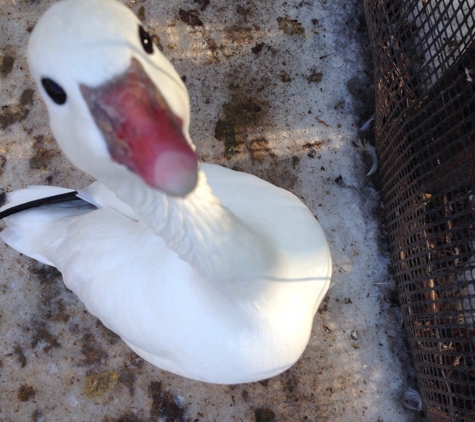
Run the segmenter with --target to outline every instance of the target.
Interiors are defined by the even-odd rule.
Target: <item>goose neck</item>
[[[128,186],[123,183],[115,189],[119,198],[130,205],[140,217],[155,233],[163,238],[170,249],[177,253],[179,257],[195,268],[202,277],[215,280],[250,280],[261,276],[272,261],[272,249],[260,235],[250,228],[232,212],[213,194],[203,171],[200,170],[196,189],[184,198],[167,195],[140,183],[140,186]]]

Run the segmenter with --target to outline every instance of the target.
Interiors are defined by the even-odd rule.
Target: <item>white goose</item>
[[[75,165],[99,180],[77,195],[84,199],[32,208],[13,214],[33,200],[72,191],[66,188],[34,187],[9,193],[9,203],[2,208],[7,226],[1,233],[2,239],[13,248],[43,263],[57,267],[62,273],[66,286],[76,293],[90,312],[121,337],[135,352],[156,366],[188,378],[222,384],[250,382],[268,378],[283,372],[297,361],[308,343],[314,315],[329,286],[331,274],[331,259],[324,233],[312,214],[294,195],[253,176],[213,165],[199,163],[189,136],[189,102],[186,88],[170,63],[152,44],[151,39],[130,10],[114,0],[68,0],[57,3],[47,11],[34,28],[27,50],[30,68],[49,113],[51,128],[63,151]]]

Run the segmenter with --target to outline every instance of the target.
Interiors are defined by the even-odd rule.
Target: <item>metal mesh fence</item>
[[[366,17],[371,40],[375,67],[376,100],[375,129],[392,263],[398,287],[399,297],[426,418],[430,421],[475,421],[475,0],[364,0]]]

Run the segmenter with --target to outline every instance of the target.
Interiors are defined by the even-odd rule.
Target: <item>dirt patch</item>
[[[129,369],[125,369],[127,370],[122,371],[119,375],[118,381],[126,387],[129,391],[130,396],[134,397],[135,393],[135,382],[137,378],[137,374],[133,371]]]
[[[293,79],[294,78],[290,77],[289,73],[284,70],[281,70],[279,74],[279,79],[284,83],[289,83],[293,81]]]
[[[178,422],[188,420],[185,416],[185,410],[178,397],[174,397],[169,391],[164,391],[162,388],[162,383],[158,381],[150,382],[149,389],[149,394],[152,401],[152,405],[150,411],[152,420],[161,420]]]
[[[46,420],[42,411],[38,409],[35,409],[32,414],[32,419],[31,417],[32,422],[42,422]]]
[[[34,398],[36,393],[34,388],[31,386],[24,384],[19,388],[17,396],[20,401],[25,402],[29,401],[32,398]]]
[[[86,333],[81,340],[82,343],[81,352],[83,354],[83,358],[81,363],[86,366],[95,365],[99,365],[104,363],[108,357],[107,352],[102,349],[96,341],[95,336],[91,333]]]
[[[310,83],[317,83],[321,82],[323,78],[323,74],[322,72],[318,72],[315,70],[313,70],[306,78],[309,84]]]
[[[3,78],[7,76],[12,71],[15,60],[13,56],[6,55],[8,56],[0,56],[0,76]]]
[[[0,118],[0,128],[5,129],[11,125],[15,123],[23,121],[28,116],[29,112],[28,106],[33,103],[33,97],[34,91],[31,89],[25,89],[20,96],[18,105],[6,105],[1,107]]]
[[[33,331],[33,335],[31,345],[31,347],[35,348],[39,345],[44,345],[43,351],[47,353],[53,349],[61,347],[61,345],[58,341],[56,337],[49,331],[44,321],[34,322],[34,320],[31,324],[31,328]]]
[[[300,159],[293,156],[287,158],[279,159],[272,153],[272,156],[270,155],[257,166],[253,166],[244,168],[240,165],[236,165],[232,167],[235,170],[250,173],[274,185],[290,191],[294,188],[298,180],[298,167],[300,163]]]
[[[27,360],[22,348],[18,343],[14,348],[14,353],[12,354],[16,355],[17,359],[21,366],[21,368],[24,368],[26,366],[27,362]]]
[[[94,398],[103,396],[106,394],[114,387],[118,380],[118,374],[112,371],[107,371],[96,374],[89,375],[86,379],[83,388],[83,393],[86,397],[90,398]]]
[[[143,22],[146,19],[145,10],[144,6],[142,6],[138,9],[137,14],[137,16],[139,20]]]
[[[190,26],[194,27],[199,26],[203,26],[203,22],[201,21],[199,17],[199,13],[195,10],[190,10],[186,11],[182,9],[179,9],[179,19],[184,23]]]
[[[1,107],[0,118],[0,128],[5,129],[15,123],[23,121],[27,117],[29,113],[29,109],[30,108],[26,107],[32,103],[33,95],[33,91],[30,89],[26,89],[20,97],[18,105],[5,105]]]
[[[4,168],[7,162],[6,156],[0,155],[0,175],[1,177],[4,173]]]
[[[116,419],[106,419],[102,422],[144,422],[145,420],[140,418],[134,414],[132,413],[128,413],[124,415],[123,415]]]
[[[41,290],[41,299],[38,303],[38,310],[41,315],[41,319],[56,322],[66,322],[71,318],[64,301],[61,296],[67,291],[62,282],[61,274],[56,268],[49,266],[45,266],[41,264],[34,264],[30,266],[30,272],[38,280]]]
[[[136,370],[140,370],[143,368],[145,361],[140,356],[133,352],[132,352],[128,354],[124,360],[124,366],[128,368]]]
[[[253,47],[251,49],[252,53],[256,54],[257,56],[261,51],[262,49],[265,45],[265,43],[261,42],[263,43],[258,43]]]
[[[276,420],[276,418],[275,413],[271,410],[267,408],[259,408],[255,410],[255,422],[272,422]]]
[[[252,162],[256,162],[262,163],[265,158],[270,157],[276,160],[277,156],[271,149],[268,144],[268,141],[263,137],[261,137],[250,141],[246,146],[247,149],[250,154]]]
[[[25,89],[20,96],[19,102],[20,106],[24,106],[31,105],[33,104],[34,92],[34,90],[32,89]]]
[[[198,4],[200,8],[201,11],[204,11],[209,5],[210,4],[210,0],[194,0],[194,3]]]
[[[288,17],[279,17],[276,19],[279,27],[285,34],[292,35],[304,35],[305,33],[305,29],[300,22],[296,21],[298,20],[291,19]]]
[[[254,29],[250,27],[245,26],[238,24],[236,24],[229,27],[225,28],[225,33],[228,40],[232,43],[243,44],[248,44],[254,40],[253,32],[254,34]]]
[[[215,128],[215,138],[224,143],[224,158],[229,159],[243,151],[243,147],[247,140],[249,130],[257,127],[262,124],[262,120],[266,118],[269,105],[258,98],[241,96],[239,93],[235,93],[231,101],[223,105],[223,117],[217,121]]]
[[[35,137],[35,141],[33,145],[33,148],[35,152],[33,156],[30,158],[29,163],[30,168],[34,170],[47,170],[50,166],[52,160],[56,157],[60,155],[60,153],[56,146],[52,138],[46,138],[42,135],[40,135]]]

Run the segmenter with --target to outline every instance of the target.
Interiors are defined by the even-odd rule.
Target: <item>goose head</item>
[[[28,58],[30,70],[48,110],[51,129],[62,150],[74,165],[106,184],[109,178],[140,178],[149,186],[170,195],[185,196],[196,187],[198,170],[198,159],[188,133],[189,123],[189,98],[183,82],[170,63],[153,44],[152,40],[135,15],[127,8],[115,0],[67,0],[54,4],[38,21],[31,35],[28,47]]]

